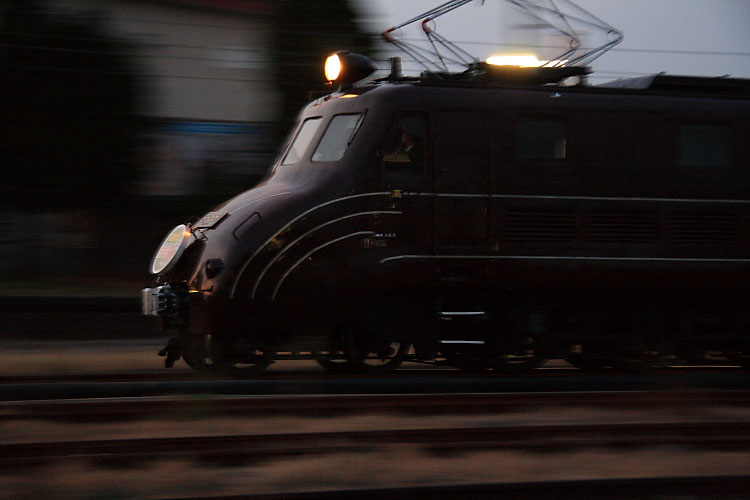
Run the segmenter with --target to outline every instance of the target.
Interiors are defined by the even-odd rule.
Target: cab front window
[[[334,116],[314,153],[312,157],[312,162],[334,162],[342,159],[358,130],[362,122],[363,114],[343,114]]]
[[[321,117],[316,117],[314,118],[310,118],[304,121],[286,154],[281,164],[284,165],[290,165],[298,163],[302,159],[305,152],[309,146],[322,121]]]

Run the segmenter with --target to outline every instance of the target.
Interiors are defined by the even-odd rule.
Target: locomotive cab
[[[263,369],[276,350],[319,352],[340,348],[343,329],[350,328],[356,311],[366,301],[360,285],[372,280],[371,262],[353,260],[348,256],[368,248],[374,256],[387,239],[396,237],[392,229],[385,228],[386,220],[402,213],[393,207],[391,191],[384,191],[378,169],[381,155],[389,155],[388,164],[397,164],[394,155],[401,155],[395,143],[396,132],[381,126],[391,111],[373,105],[367,95],[373,88],[353,89],[344,81],[341,90],[311,103],[302,113],[267,178],[254,188],[221,205],[200,220],[176,227],[161,245],[152,262],[152,272],[158,275],[159,286],[143,290],[143,313],[158,316],[163,326],[179,333],[163,352],[170,363],[181,355],[191,366],[215,365],[234,366],[239,364],[231,357],[243,351],[249,374]],[[426,145],[421,143],[421,161],[404,149],[398,165],[419,161],[425,169]],[[388,136],[393,150],[383,151],[373,139]],[[381,341],[377,351],[390,353],[392,343]],[[424,123],[412,133],[416,139],[424,140]],[[343,67],[342,79],[361,74]],[[405,342],[394,350],[401,356],[408,347]],[[341,60],[349,62],[353,55],[341,53]],[[330,267],[333,260],[346,265]],[[399,140],[406,133],[399,129]]]

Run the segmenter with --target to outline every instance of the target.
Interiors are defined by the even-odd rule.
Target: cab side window
[[[728,167],[731,163],[731,140],[730,127],[725,125],[709,124],[683,124],[680,128],[679,144],[680,152],[680,164],[687,167]]]
[[[388,134],[385,142],[381,150],[383,179],[385,184],[398,188],[416,188],[422,186],[426,177],[427,153],[427,146],[428,142],[426,121],[424,115],[415,113],[401,115],[394,124]]]
[[[557,120],[526,120],[518,122],[518,159],[523,160],[563,160],[567,158],[567,133],[565,123]]]

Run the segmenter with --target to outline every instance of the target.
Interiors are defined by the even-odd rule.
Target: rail
[[[209,497],[215,500],[347,500],[351,499],[364,500],[423,500],[483,500],[489,498],[501,500],[522,498],[528,500],[578,500],[585,499],[630,500],[664,498],[677,498],[714,500],[744,500],[750,497],[750,477],[737,475],[721,475],[717,476],[693,476],[545,481],[480,484],[470,484],[417,487],[339,490],[331,491],[309,491],[297,493],[283,493]]]
[[[188,398],[175,396],[132,398],[110,398],[13,401],[0,402],[0,421],[27,419],[90,421],[124,419],[147,415],[192,414],[253,417],[258,416],[356,414],[372,412],[415,414],[468,414],[531,410],[549,407],[637,408],[643,410],[665,408],[676,410],[681,408],[721,406],[750,407],[750,390],[693,390],[687,391],[613,391],[473,394],[380,394],[232,396],[205,396]]]

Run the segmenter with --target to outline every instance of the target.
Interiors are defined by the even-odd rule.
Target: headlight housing
[[[324,71],[326,78],[329,82],[335,82],[340,84],[344,88],[350,87],[356,82],[366,78],[378,69],[374,62],[365,56],[347,51],[339,51],[327,57],[324,67]]]
[[[161,243],[151,261],[150,270],[151,274],[158,274],[169,271],[173,267],[192,240],[192,233],[188,230],[186,225],[180,224],[171,230]]]

